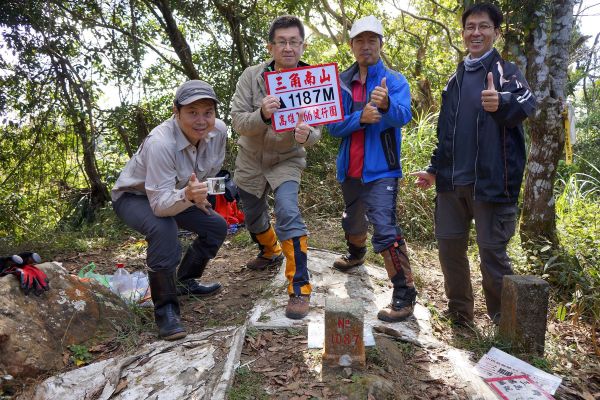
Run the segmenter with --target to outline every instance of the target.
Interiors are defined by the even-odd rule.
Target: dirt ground
[[[321,351],[307,349],[307,333],[303,330],[290,329],[277,331],[249,328],[229,399],[386,399],[466,399],[465,385],[456,376],[443,350],[426,350],[384,335],[376,335],[376,347],[367,349],[367,368],[362,371],[343,370],[324,373],[321,369]],[[210,263],[202,281],[220,281],[225,287],[217,296],[202,299],[182,298],[182,317],[188,333],[196,333],[206,328],[242,324],[258,298],[270,296],[268,285],[275,271],[256,272],[244,268],[244,263],[257,253],[246,232],[242,231],[229,237],[217,257]],[[453,327],[439,316],[445,305],[442,276],[434,249],[409,244],[420,302],[431,310],[434,333],[439,339],[458,348],[473,351],[473,362],[489,349],[494,337],[494,328],[487,318],[480,290],[476,292],[475,329]],[[535,365],[551,367],[554,373],[567,375],[555,398],[591,400],[600,398],[600,361],[593,353],[589,326],[549,321],[546,364]],[[130,272],[144,267],[145,241],[132,237],[115,249],[98,250],[82,254],[57,255],[54,260],[63,262],[63,266],[73,273],[93,261],[99,273],[112,274],[116,262],[124,262]],[[129,333],[130,340],[119,338],[89,345],[92,362],[134,351],[139,345],[157,340],[150,308],[140,311],[140,327]],[[341,251],[345,245],[337,221],[316,220],[308,223],[311,230],[310,246]],[[36,383],[46,377],[33,381],[13,383],[13,395],[4,398],[29,399]],[[62,372],[76,367],[65,352],[66,366]],[[480,288],[480,276],[474,272],[473,288]],[[369,262],[380,262],[379,257],[370,253]],[[183,234],[182,243],[189,243],[193,237]]]

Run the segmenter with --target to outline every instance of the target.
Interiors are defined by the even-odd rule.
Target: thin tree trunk
[[[164,28],[170,40],[172,46],[177,55],[186,74],[189,79],[200,79],[198,72],[193,62],[191,50],[185,38],[178,27],[169,4],[169,0],[154,0],[151,2],[158,7],[164,20],[160,21]]]
[[[528,51],[528,79],[539,103],[537,113],[530,121],[531,143],[526,171],[526,177],[520,233],[523,242],[531,241],[536,244],[542,241],[549,241],[554,244],[558,243],[556,232],[554,186],[557,166],[564,146],[564,129],[562,113],[565,107],[565,96],[564,91],[567,81],[569,45],[573,22],[572,17],[574,4],[574,0],[561,0],[552,2],[552,24],[549,41],[546,34],[547,23],[542,7],[537,8],[533,18],[539,21],[531,21],[534,28],[531,32]]]
[[[92,133],[93,129],[90,112],[91,108],[89,101],[89,95],[83,85],[78,84],[75,77],[71,76],[71,67],[67,60],[53,52],[53,62],[66,106],[69,118],[77,135],[81,140],[83,154],[84,170],[90,186],[90,197],[92,209],[89,215],[92,216],[95,209],[105,204],[110,198],[106,185],[102,181],[97,166],[95,155],[95,147]],[[90,128],[88,128],[87,122],[84,116],[90,117]]]

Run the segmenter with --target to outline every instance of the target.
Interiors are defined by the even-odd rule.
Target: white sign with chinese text
[[[554,397],[553,397],[539,386],[531,379],[526,375],[518,375],[520,376],[501,377],[484,379],[496,392],[503,400],[554,400]]]
[[[267,93],[280,98],[280,109],[273,114],[272,119],[273,129],[277,132],[293,130],[300,121],[312,126],[324,124],[343,120],[343,111],[337,63],[332,63],[270,72],[266,72],[265,76]]]
[[[562,380],[561,378],[547,373],[535,367],[494,347],[492,347],[479,361],[475,366],[475,372],[483,378],[490,378],[507,377],[519,375],[527,375],[538,385],[549,393],[554,394],[560,385]]]

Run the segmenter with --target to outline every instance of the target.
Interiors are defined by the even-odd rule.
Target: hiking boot
[[[459,313],[448,310],[445,310],[441,315],[442,319],[449,321],[453,326],[466,327],[470,328],[474,326],[474,322],[471,320],[459,314]]]
[[[176,293],[175,275],[171,272],[163,271],[148,271],[151,295],[154,305],[154,311],[155,321],[159,331],[159,337],[165,340],[177,340],[186,336],[185,330],[181,324],[180,315],[180,309]]]
[[[263,271],[269,268],[274,267],[279,267],[282,263],[284,259],[283,254],[279,254],[272,258],[268,258],[260,255],[246,264],[246,267],[253,270]]]
[[[281,265],[283,261],[284,257],[275,232],[272,226],[269,224],[269,228],[264,232],[256,234],[250,233],[252,240],[259,246],[259,253],[257,257],[246,264],[247,268],[254,270],[262,271],[268,268]]]
[[[340,271],[345,272],[353,268],[364,264],[366,257],[357,258],[348,252],[347,254],[340,257],[335,260],[333,264],[334,268]]]
[[[366,232],[362,234],[354,235],[346,234],[345,236],[348,250],[347,254],[336,259],[333,264],[334,268],[344,272],[350,269],[363,264],[365,261],[367,250],[366,244],[367,236]]]
[[[302,295],[298,296],[292,295],[289,298],[285,313],[286,317],[290,319],[295,319],[297,320],[302,319],[308,314],[309,310],[310,296],[308,295]]]
[[[379,311],[377,317],[380,320],[387,322],[397,322],[402,321],[406,319],[413,314],[414,307],[412,305],[408,305],[403,307],[397,308],[392,304],[390,304],[385,308]]]
[[[196,279],[188,279],[190,280],[178,281],[177,284],[177,295],[180,296],[188,295],[189,296],[206,297],[214,295],[220,292],[223,286],[218,282],[214,283],[203,284],[199,283]]]
[[[176,290],[177,296],[189,295],[203,297],[209,296],[217,293],[221,290],[222,286],[219,282],[213,283],[201,284],[196,280],[201,278],[210,259],[202,257],[192,244],[187,250],[177,270],[177,281]]]

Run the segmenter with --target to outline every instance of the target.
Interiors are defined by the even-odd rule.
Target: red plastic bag
[[[228,226],[234,224],[238,225],[243,223],[245,219],[243,212],[238,208],[236,200],[228,203],[223,194],[219,195],[216,195],[215,211],[221,215],[227,221]]]

